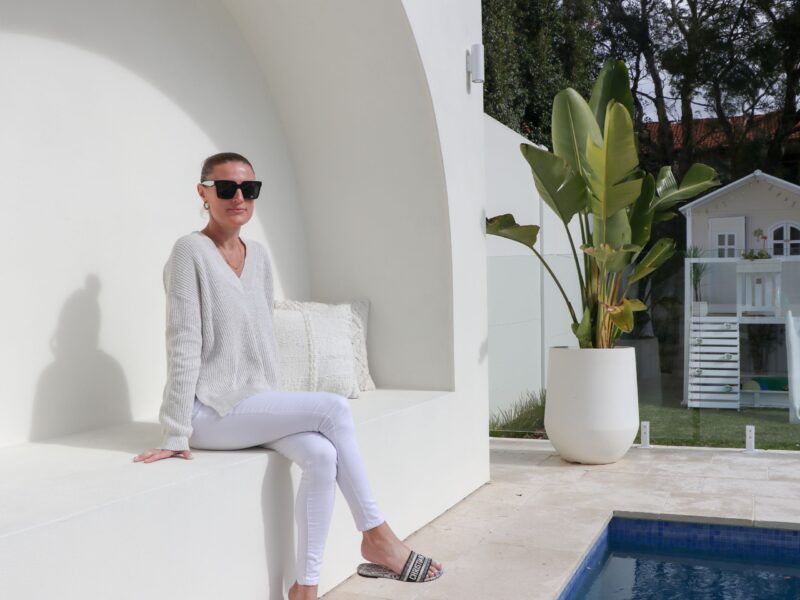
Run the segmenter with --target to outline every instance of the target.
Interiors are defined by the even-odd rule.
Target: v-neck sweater
[[[241,238],[246,247],[241,277],[228,265],[213,240],[200,231],[194,231],[177,239],[162,271],[166,296],[166,329],[167,377],[159,419],[162,426],[162,438],[159,448],[179,451],[189,449],[188,441],[193,431],[191,420],[194,398],[225,416],[243,399],[259,392],[280,389],[279,361],[273,326],[274,294],[270,256],[265,247],[255,240]]]

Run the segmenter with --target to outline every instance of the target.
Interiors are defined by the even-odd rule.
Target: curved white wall
[[[6,175],[2,201],[6,219],[0,243],[6,292],[0,296],[0,362],[5,366],[0,383],[3,413],[0,423],[0,446],[33,440],[156,414],[165,378],[163,265],[176,237],[206,224],[194,187],[203,157],[221,150],[237,150],[250,158],[266,185],[255,218],[242,232],[267,244],[276,262],[278,293],[291,296],[308,295],[309,282],[302,211],[282,129],[263,76],[231,16],[217,3],[139,1],[108,3],[84,0],[67,3],[34,1],[22,3],[2,0],[0,27],[0,162]]]
[[[463,52],[480,38],[480,4],[405,2],[308,2],[232,0],[220,3],[138,1],[109,4],[99,0],[0,2],[1,125],[0,160],[12,177],[3,191],[9,226],[0,242],[7,280],[16,284],[0,300],[3,336],[0,358],[12,371],[0,380],[5,416],[0,422],[0,446],[155,415],[164,384],[162,267],[175,238],[206,223],[194,187],[202,158],[219,150],[236,150],[250,157],[266,185],[253,220],[242,232],[266,244],[274,257],[278,297],[338,301],[363,296],[372,300],[369,339],[371,369],[380,387],[462,390],[471,407],[468,434],[485,433],[486,371],[485,252],[483,229],[482,101],[467,85]]]
[[[431,97],[414,35],[399,1],[339,0],[335,2],[294,2],[287,0],[227,0],[270,84],[286,131],[304,205],[310,262],[311,299],[333,303],[366,296],[372,303],[368,336],[370,368],[379,388],[453,390],[453,298],[447,196]]]
[[[472,44],[481,42],[481,3],[474,0],[402,0],[415,39],[430,91],[434,110],[449,209],[448,216],[450,236],[450,269],[452,273],[452,334],[454,387],[463,408],[454,421],[453,435],[463,436],[471,442],[471,453],[462,456],[475,488],[489,479],[488,396],[488,346],[485,219],[486,215],[486,184],[482,84],[472,85],[465,68],[467,51]]]

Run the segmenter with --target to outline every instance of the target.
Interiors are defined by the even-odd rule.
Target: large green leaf
[[[604,66],[594,86],[589,103],[591,109],[601,131],[604,131],[604,126],[607,115],[607,106],[611,100],[621,104],[626,108],[632,121],[634,116],[634,101],[630,87],[629,74],[624,62],[617,60],[608,60]]]
[[[634,141],[635,137],[632,118],[620,103],[614,102],[608,108],[604,132],[604,144],[608,159],[605,166],[608,181],[615,184],[629,179],[632,173],[636,171],[639,165],[639,160]]]
[[[575,214],[586,207],[588,196],[588,192],[584,180],[569,165],[566,160],[556,155],[528,144],[522,143],[520,148],[523,155],[531,167],[536,187],[541,197],[545,202],[559,217],[565,224],[569,223]]]
[[[626,211],[620,210],[612,215],[604,221],[593,216],[594,235],[593,239],[598,243],[606,243],[617,249],[632,242],[630,222]]]
[[[573,88],[567,88],[558,93],[554,100],[551,121],[553,148],[554,154],[566,160],[575,172],[582,175],[584,171],[587,138],[592,138],[597,144],[601,143],[601,131],[587,102]]]
[[[532,249],[536,241],[540,227],[536,225],[518,225],[512,214],[505,214],[486,219],[486,233],[502,237],[516,241]]]
[[[659,197],[664,195],[674,189],[677,189],[678,185],[670,166],[666,165],[660,169],[656,179],[656,190]]]
[[[677,216],[676,212],[665,211],[663,212],[658,212],[654,214],[653,219],[654,223],[662,222],[671,220]]]
[[[649,208],[655,193],[656,184],[652,175],[648,174],[644,178],[640,195],[633,206],[630,215],[631,243],[643,248],[649,241],[651,236],[653,217],[653,211]]]
[[[593,247],[581,246],[582,250],[587,254],[593,257],[599,266],[607,272],[615,273],[620,272],[630,263],[631,255],[636,253],[642,249],[637,246],[627,244],[621,247],[613,247],[608,244],[604,244],[599,247]]]
[[[674,254],[675,246],[674,240],[667,238],[661,238],[654,244],[642,260],[635,266],[628,279],[628,285],[645,277],[654,271]]]
[[[590,208],[594,216],[595,245],[612,242],[612,237],[626,238],[625,243],[630,242],[630,231],[626,213],[624,227],[620,216],[612,220],[615,214],[635,202],[640,195],[643,181],[639,169],[638,155],[634,143],[633,122],[624,106],[612,100],[608,106],[602,143],[598,145],[589,137],[587,144],[587,164],[589,168],[589,183],[592,193]],[[623,234],[618,236],[610,235],[614,232]]]
[[[664,166],[659,174],[659,181],[657,185],[658,198],[654,200],[653,208],[659,211],[668,210],[681,201],[694,197],[710,188],[721,185],[716,172],[713,168],[701,163],[695,163],[690,168],[678,187],[672,172],[665,173],[665,169],[670,169]]]
[[[625,299],[624,299],[620,305],[609,308],[609,312],[612,322],[623,332],[628,333],[633,330],[634,322],[634,317],[631,303]]]
[[[647,305],[641,301],[637,299],[629,299],[627,298],[622,301],[627,302],[631,306],[631,310],[634,312],[644,311],[647,310]]]

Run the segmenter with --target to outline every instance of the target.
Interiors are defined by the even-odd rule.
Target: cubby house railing
[[[749,390],[744,384],[760,374],[742,368],[741,351],[743,325],[762,325],[783,326],[787,311],[800,312],[800,256],[788,256],[754,259],[703,256],[685,258],[684,355],[684,405],[690,408],[729,408],[738,409],[742,406],[785,406],[789,395],[783,390]],[[784,378],[787,373],[777,373]]]

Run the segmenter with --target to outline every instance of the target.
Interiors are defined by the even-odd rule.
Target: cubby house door
[[[719,258],[735,258],[739,256],[741,251],[745,251],[745,217],[727,217],[723,218],[709,218],[709,233],[708,248],[712,251],[711,256]]]

